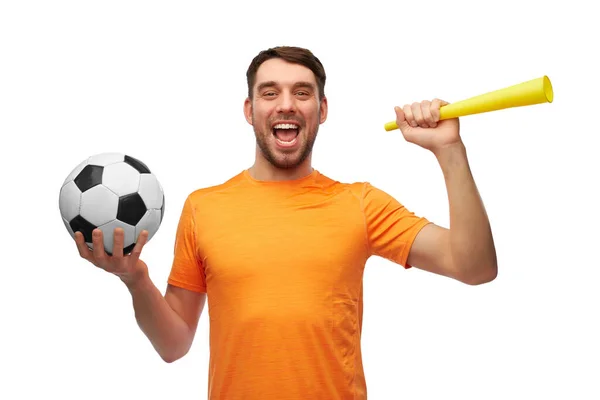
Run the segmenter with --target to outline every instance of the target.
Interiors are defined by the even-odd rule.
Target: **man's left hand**
[[[439,99],[435,99],[431,101],[423,101],[419,103],[408,104],[401,107],[395,107],[396,117],[396,122],[405,139],[409,142],[416,144],[437,154],[441,150],[445,148],[461,142],[459,131],[459,122],[458,118],[449,119],[440,121],[440,108],[449,103]]]

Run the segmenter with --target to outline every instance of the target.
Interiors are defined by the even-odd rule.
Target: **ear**
[[[327,99],[325,96],[321,102],[320,111],[320,122],[321,124],[325,122],[327,118],[328,112],[328,106]]]
[[[244,114],[247,121],[251,126],[253,124],[252,115],[252,101],[248,98],[246,98],[244,102]]]

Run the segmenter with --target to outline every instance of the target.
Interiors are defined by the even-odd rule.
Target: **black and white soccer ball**
[[[105,251],[112,256],[114,228],[121,227],[124,231],[124,254],[130,254],[142,229],[149,232],[148,241],[152,238],[158,230],[164,216],[165,200],[163,189],[157,178],[144,163],[137,159],[121,153],[103,153],[89,157],[72,170],[61,186],[59,197],[59,207],[62,220],[73,239],[76,231],[82,232],[88,247],[93,249],[92,232],[95,228],[101,229],[103,233]]]

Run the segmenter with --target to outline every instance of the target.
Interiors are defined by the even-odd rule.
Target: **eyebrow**
[[[257,92],[258,92],[268,87],[273,87],[278,85],[277,82],[273,81],[267,81],[260,83],[257,87]],[[303,81],[299,81],[301,82],[296,82],[293,86],[294,88],[301,87],[307,87],[312,89],[315,90],[316,88],[315,84],[314,84],[310,82]]]

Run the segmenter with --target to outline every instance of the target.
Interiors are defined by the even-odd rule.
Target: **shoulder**
[[[244,182],[243,175],[243,171],[220,183],[214,185],[202,187],[194,190],[187,197],[186,202],[195,203],[203,201],[209,201],[216,196],[214,195],[230,192],[235,189],[241,186]]]
[[[391,194],[375,185],[371,182],[367,180],[345,181],[336,180],[326,175],[319,173],[317,181],[323,190],[335,192],[345,192],[351,195],[363,205],[366,202],[380,202],[387,203],[391,201],[396,201],[394,197]]]
[[[340,191],[347,191],[359,196],[364,192],[366,186],[371,184],[369,182],[363,181],[345,181],[337,180],[333,178],[318,171],[315,179],[315,183],[319,185],[323,190]]]

